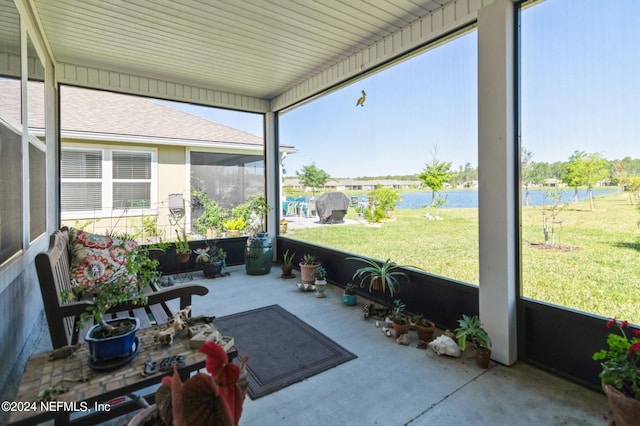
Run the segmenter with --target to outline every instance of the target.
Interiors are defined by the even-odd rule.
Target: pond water
[[[458,190],[456,191],[443,191],[438,194],[444,199],[446,196],[446,202],[441,208],[478,208],[478,190]],[[430,205],[432,193],[428,192],[418,192],[402,193],[402,199],[395,208],[414,209]],[[552,204],[553,200],[548,195],[548,190],[534,189],[536,190],[529,190],[529,206],[540,206],[544,204]],[[574,202],[574,193],[573,189],[562,190],[561,197],[561,203]],[[608,188],[606,189],[594,189],[593,192],[594,197],[601,195],[617,192],[615,188]],[[578,190],[578,199],[581,200],[587,199],[588,195],[586,190]],[[524,198],[522,204],[525,205]]]
[[[471,189],[469,190],[459,190],[443,191],[438,194],[442,197],[446,198],[446,202],[441,208],[478,208],[478,194],[477,190]],[[432,193],[428,191],[422,192],[411,192],[401,193],[402,198],[395,208],[404,209],[417,209],[430,205]],[[553,204],[553,200],[549,196],[549,191],[546,189],[534,189],[529,191],[529,206],[541,206],[544,202],[548,205]],[[574,193],[573,189],[565,189],[560,192],[562,204],[574,201]],[[287,197],[287,202],[283,203],[283,211],[287,211],[288,202],[307,203],[311,197]],[[616,188],[593,189],[594,197],[617,192]],[[578,201],[585,200],[588,196],[586,189],[578,190]],[[360,202],[366,202],[366,195],[360,195],[357,197]],[[353,196],[347,195],[350,200]],[[524,198],[522,204],[525,205]]]

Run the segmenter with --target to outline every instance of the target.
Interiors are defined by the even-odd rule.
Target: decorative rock
[[[222,337],[218,330],[212,329],[208,330],[203,330],[191,338],[189,344],[190,348],[197,349],[201,347],[205,342],[210,341],[215,342],[215,343],[219,342]]]
[[[405,333],[401,335],[396,339],[396,343],[400,345],[408,346],[410,344],[410,340],[408,335],[409,334]]]
[[[380,324],[379,321],[376,321],[375,324],[376,328],[379,328]]]
[[[455,333],[451,330],[448,329],[444,331],[443,335],[450,337],[450,338],[455,340]]]
[[[391,331],[390,329],[386,327],[382,327],[382,333],[386,335],[387,337],[391,337]]]
[[[188,328],[188,335],[189,337],[193,337],[203,330],[210,330],[215,328],[208,324],[198,324]]]
[[[65,346],[54,350],[50,353],[48,358],[52,361],[55,360],[60,359],[67,358],[73,355],[75,352],[78,346],[78,344],[70,346]]]
[[[227,336],[223,336],[216,342],[226,351],[224,352],[229,352],[229,351],[235,344],[234,339],[231,337]]]
[[[427,344],[432,348],[436,354],[441,355],[446,355],[454,357],[460,357],[461,352],[459,347],[453,339],[444,335],[442,335]]]

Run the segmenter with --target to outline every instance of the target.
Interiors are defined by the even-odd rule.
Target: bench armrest
[[[81,315],[88,307],[93,306],[93,302],[89,301],[74,301],[76,302],[71,302],[60,305],[60,312],[63,317],[76,317]]]
[[[207,287],[200,285],[180,285],[161,289],[160,289],[147,294],[148,301],[147,305],[154,305],[163,303],[170,300],[180,299],[180,309],[183,309],[192,303],[192,296],[196,295],[201,296],[208,294],[209,290]],[[143,305],[126,302],[114,306],[106,312],[110,312],[108,313],[139,308]]]

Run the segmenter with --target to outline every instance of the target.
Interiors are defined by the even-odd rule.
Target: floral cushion
[[[126,267],[126,255],[138,246],[134,241],[125,241],[107,236],[89,233],[78,229],[69,228],[69,247],[71,258],[71,284],[77,290],[87,290],[106,282],[111,282],[122,279],[126,282],[135,281],[135,277],[128,277]]]

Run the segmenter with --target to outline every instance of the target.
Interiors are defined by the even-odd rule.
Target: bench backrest
[[[52,233],[48,250],[36,255],[35,262],[46,316],[53,347],[56,348],[77,343],[77,331],[75,327],[75,318],[71,316],[64,316],[61,312],[61,306],[63,302],[61,296],[63,290],[71,290],[70,269],[69,236],[67,227]]]

